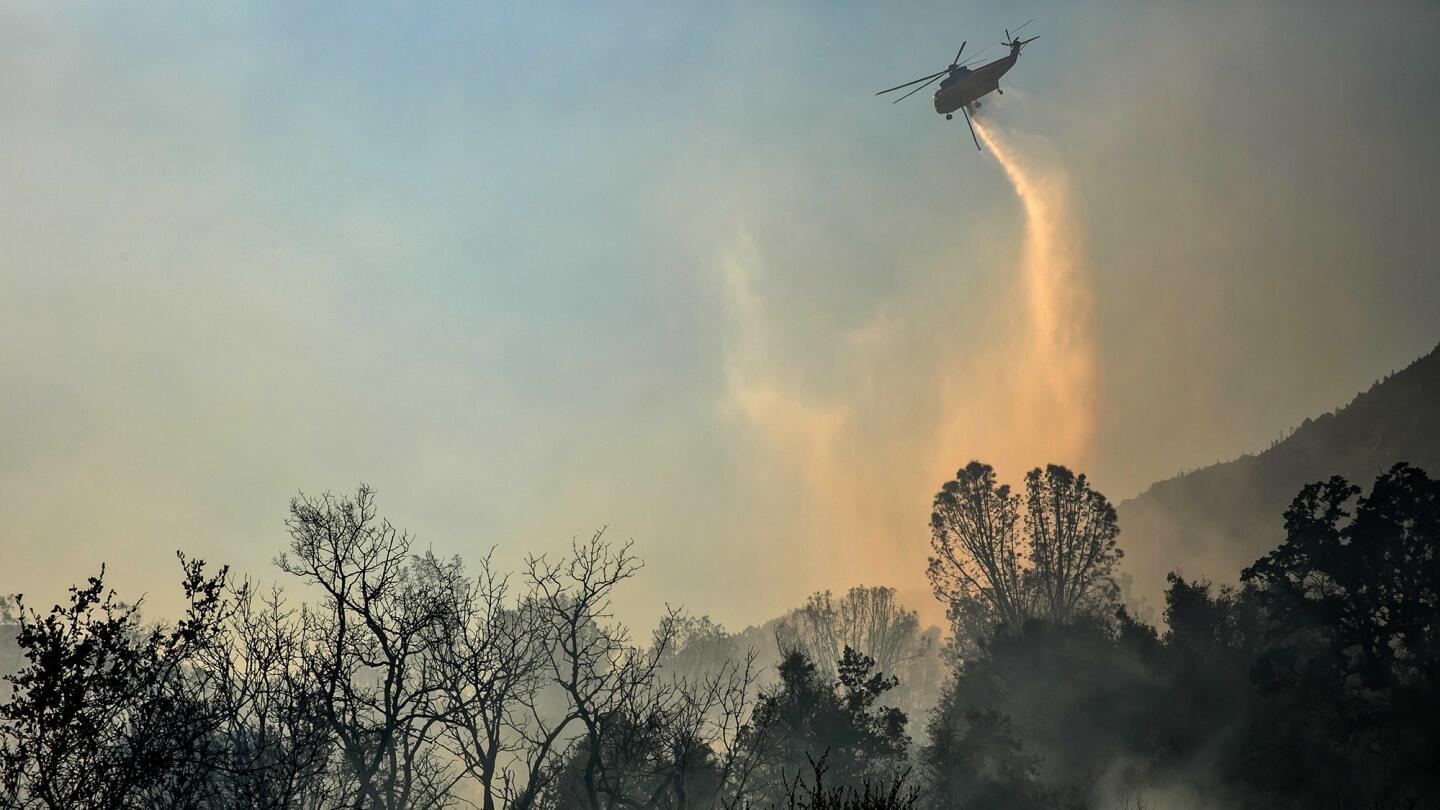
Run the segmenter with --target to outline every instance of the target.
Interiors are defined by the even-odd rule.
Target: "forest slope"
[[[1303,485],[1338,474],[1367,489],[1375,476],[1397,462],[1407,461],[1434,474],[1440,471],[1440,350],[1440,346],[1409,366],[1376,383],[1348,405],[1302,423],[1293,433],[1264,451],[1161,481],[1118,507],[1125,553],[1124,571],[1133,578],[1134,595],[1154,606],[1167,572],[1177,569],[1188,576],[1205,576],[1217,582],[1233,582],[1239,570],[1276,545],[1283,537],[1283,513]]]

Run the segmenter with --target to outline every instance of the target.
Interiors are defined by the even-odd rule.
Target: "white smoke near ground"
[[[787,528],[800,535],[815,587],[838,587],[860,581],[895,585],[909,603],[939,618],[923,575],[930,501],[939,485],[973,457],[984,460],[1012,479],[1031,467],[1052,462],[1083,468],[1090,456],[1095,427],[1097,362],[1083,254],[1065,172],[1042,140],[1014,137],[976,121],[976,132],[1003,168],[1020,202],[1025,222],[1018,266],[987,269],[1014,280],[981,307],[985,322],[975,338],[954,342],[945,302],[932,300],[928,290],[901,300],[877,302],[875,318],[831,342],[843,380],[820,391],[806,384],[805,369],[786,364],[777,315],[760,292],[767,269],[762,247],[743,237],[725,262],[729,336],[726,365],[726,405],[758,438],[753,470],[761,478],[787,477],[793,502]],[[898,400],[924,399],[918,406],[906,401],[905,418],[893,418]]]

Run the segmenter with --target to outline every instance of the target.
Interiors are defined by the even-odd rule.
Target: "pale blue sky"
[[[886,580],[919,594],[931,487],[875,495],[888,530],[868,556],[826,536],[826,501],[799,483],[784,446],[735,410],[736,368],[756,364],[806,412],[843,411],[852,463],[883,453],[885,470],[939,454],[963,465],[972,449],[923,447],[937,415],[934,375],[994,349],[987,325],[1004,318],[1023,222],[1005,175],[920,94],[895,107],[872,92],[941,68],[964,38],[971,53],[1029,17],[1042,39],[1027,50],[990,114],[1068,175],[1094,307],[1100,381],[1090,472],[1118,500],[1155,479],[1260,446],[1440,341],[1440,161],[1439,10],[1419,4],[816,4],[0,4],[0,556],[0,588],[51,597],[107,560],[121,585],[161,591],[176,547],[269,578],[289,494],[375,484],[386,512],[440,550],[513,559],[609,523],[652,563],[626,610],[649,616],[661,601],[682,602],[734,625],[766,618],[817,588]],[[754,302],[740,317],[726,268],[740,263]]]

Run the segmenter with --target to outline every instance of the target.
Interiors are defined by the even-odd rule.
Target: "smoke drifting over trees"
[[[1440,3],[1318,4],[1052,4],[1036,21],[1046,37],[974,124],[983,155],[926,110],[865,97],[873,79],[1014,25],[1008,3],[895,9],[879,4],[658,4],[631,15],[594,3],[522,14],[500,4],[328,9],[310,4],[6,4],[0,26],[0,246],[0,809],[961,810],[1440,809],[1440,351],[1257,454],[1189,474],[1111,506],[1177,465],[1235,456],[1437,339],[1440,292]]]
[[[514,574],[431,555],[379,514],[374,492],[294,498],[287,524],[291,542],[275,564],[298,584],[299,602],[181,556],[181,588],[189,608],[174,624],[152,625],[105,585],[103,570],[48,612],[7,600],[3,616],[23,657],[0,707],[0,798],[16,808],[431,808],[474,805],[489,810],[673,810],[783,806],[823,808],[1313,807],[1431,807],[1438,799],[1440,694],[1440,483],[1415,467],[1397,464],[1367,490],[1338,477],[1306,485],[1285,512],[1286,539],[1243,571],[1238,588],[1168,575],[1163,627],[1136,620],[1119,599],[1116,512],[1084,476],[1054,465],[1027,473],[1024,496],[1001,484],[989,466],[972,461],[935,495],[933,579],[953,623],[942,647],[887,587],[855,587],[839,597],[824,591],[768,625],[732,635],[709,619],[667,608],[650,634],[638,635],[612,618],[614,594],[643,569],[632,545],[597,533],[558,557],[529,557]]]

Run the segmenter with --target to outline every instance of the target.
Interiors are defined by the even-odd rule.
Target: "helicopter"
[[[940,84],[934,95],[935,111],[952,121],[954,111],[960,110],[964,116],[978,150],[980,146],[970,119],[971,114],[981,107],[980,99],[993,91],[1003,93],[999,86],[999,79],[1014,66],[1023,46],[1039,38],[1039,36],[1018,40],[1009,29],[1005,29],[1005,39],[987,46],[964,63],[959,61],[967,42],[963,42],[951,64],[942,71],[878,92],[877,96],[917,84],[923,83],[891,103],[898,103],[942,77]],[[1009,55],[974,68],[968,66],[975,63],[984,52],[996,45],[1004,45],[1010,48]],[[1030,20],[1015,29],[1017,33],[1034,20]]]

